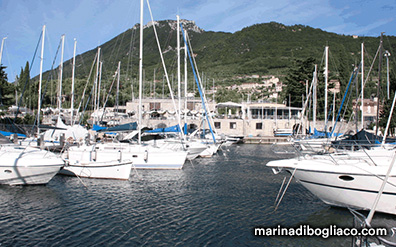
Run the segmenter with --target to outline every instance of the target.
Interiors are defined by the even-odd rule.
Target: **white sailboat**
[[[101,162],[112,162],[115,160],[123,160],[125,159],[133,161],[133,167],[139,169],[182,169],[184,163],[186,159],[187,153],[164,148],[160,148],[145,144],[137,145],[126,143],[99,143],[92,145],[85,145],[70,147],[68,151],[63,155],[68,160],[73,160],[87,163],[92,161]]]
[[[187,156],[187,151],[181,150],[173,150],[165,148],[160,148],[141,143],[141,125],[142,121],[141,116],[141,103],[143,71],[143,27],[143,1],[141,1],[141,14],[140,33],[139,78],[139,113],[138,130],[139,139],[138,144],[122,143],[98,143],[91,145],[85,145],[70,147],[64,155],[66,159],[74,162],[69,162],[69,164],[76,164],[77,161],[89,164],[93,164],[98,162],[105,163],[113,163],[117,160],[121,160],[125,159],[129,160],[133,163],[133,167],[139,169],[182,169]],[[64,170],[69,169],[66,166]]]
[[[181,140],[177,137],[166,137],[163,139],[158,139],[154,137],[155,139],[150,140],[148,141],[144,141],[144,143],[163,149],[167,149],[177,151],[183,151],[187,150],[187,155],[186,159],[188,160],[192,160],[198,157],[203,152],[208,148],[207,145],[195,140],[191,140],[187,139],[185,140]],[[146,135],[147,131],[145,134]]]
[[[96,145],[87,145],[80,147],[71,147],[62,154],[66,162],[66,166],[60,171],[60,174],[89,178],[112,179],[128,180],[129,178],[132,167],[132,159],[123,159],[123,154],[121,150],[104,150]]]
[[[87,162],[80,162],[79,160],[75,160],[74,163],[67,163],[66,166],[58,173],[65,175],[75,176],[87,178],[104,179],[111,179],[128,180],[130,175],[132,164],[132,160],[120,161],[116,160],[112,161],[100,162],[95,161]]]
[[[26,185],[47,184],[58,172],[64,165],[64,161],[59,157],[51,152],[30,147],[27,147],[15,144],[5,144],[0,146],[0,184],[15,185]],[[42,31],[41,62],[40,67],[39,94],[39,99],[38,118],[39,120],[41,93],[41,85],[43,61],[45,26],[44,24]]]
[[[215,137],[216,133],[212,126],[214,126],[212,117],[209,113],[207,100],[202,85],[201,79],[200,79],[194,56],[190,56],[193,54],[192,48],[187,34],[182,28],[183,37],[185,45],[186,55],[188,55],[190,60],[191,65],[199,93],[201,98],[203,110],[202,108],[201,111],[203,117],[202,122],[204,126],[206,120],[209,127],[211,135],[211,138],[207,139],[204,132],[199,138],[195,139],[190,139],[205,145],[207,148],[199,154],[200,157],[211,157],[217,152],[221,145],[221,143],[217,142]],[[196,133],[191,134],[190,136],[194,136],[200,130],[197,130]],[[205,131],[205,127],[203,127],[203,131]],[[179,22],[178,25],[179,27]]]
[[[65,141],[69,143],[69,144],[82,143],[89,132],[83,127],[79,125],[73,125],[73,114],[74,110],[73,106],[74,102],[74,76],[75,62],[76,40],[74,43],[73,65],[72,76],[72,86],[71,119],[71,126],[65,124],[61,118],[62,100],[62,86],[63,64],[64,42],[65,35],[62,35],[61,40],[61,44],[62,49],[61,56],[61,61],[59,66],[60,70],[59,82],[58,103],[58,109],[59,113],[55,127],[47,130],[42,134],[41,139],[31,137],[27,138],[20,142],[22,146],[23,145],[28,145],[34,147],[39,147],[51,150],[60,150],[64,148]],[[62,135],[64,139],[62,141]]]
[[[177,62],[178,67],[177,70],[178,92],[178,107],[175,111],[174,114],[178,113],[177,116],[179,124],[178,125],[166,128],[160,128],[146,132],[144,135],[154,133],[158,133],[162,135],[161,137],[166,137],[163,139],[157,139],[144,142],[150,144],[163,149],[170,149],[176,151],[187,151],[187,159],[192,160],[196,158],[201,155],[204,151],[208,149],[208,145],[202,143],[194,139],[187,138],[183,133],[181,128],[179,128],[181,121],[181,115],[183,112],[181,109],[181,84],[180,61],[180,19],[177,14]],[[185,58],[185,97],[187,97],[187,78],[186,80],[187,72],[186,63],[187,55]],[[185,116],[184,121],[186,125],[187,104],[185,100],[185,108],[184,112]],[[168,137],[170,132],[179,134],[179,138],[174,136]],[[187,53],[186,49],[184,53]],[[187,46],[184,48],[187,49]]]
[[[141,0],[140,25],[140,36],[139,59],[139,107],[138,112],[139,120],[138,125],[139,129],[138,136],[138,145],[134,145],[138,152],[144,151],[144,159],[139,158],[138,162],[134,162],[134,166],[137,168],[146,169],[182,169],[188,154],[188,151],[183,147],[181,150],[180,148],[172,149],[165,147],[159,148],[154,146],[146,145],[142,144],[141,139],[142,117],[142,100],[143,66],[143,0]],[[176,105],[174,101],[173,93],[170,85],[168,75],[163,56],[160,46],[156,29],[155,25],[153,25],[153,28],[160,55],[161,60],[171,96],[173,104],[176,110]],[[176,111],[179,126],[181,126],[180,119],[180,112]],[[151,11],[150,4],[148,6],[152,21],[154,22]],[[179,132],[182,138],[182,132]]]
[[[89,178],[106,179],[113,179],[128,180],[129,178],[132,167],[132,159],[122,159],[122,151],[120,150],[109,149],[108,151],[98,150],[97,144],[85,144],[81,146],[69,147],[62,155],[66,162],[66,164],[60,172],[60,174]],[[81,136],[77,137],[75,136],[78,131],[72,133],[77,140],[79,144],[84,140],[83,137],[88,133],[85,129],[85,132],[81,131]],[[99,61],[100,53],[100,48],[98,48],[97,65],[97,76],[95,80],[95,89],[96,89],[98,78],[100,59]],[[68,130],[77,130],[82,127],[78,125],[71,126],[63,126]],[[95,98],[95,108],[99,108],[99,99],[97,103]],[[97,152],[100,152],[101,156],[99,160]],[[58,118],[58,124],[63,122]],[[109,158],[103,159],[102,155]]]

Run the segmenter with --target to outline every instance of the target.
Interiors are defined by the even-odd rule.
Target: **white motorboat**
[[[114,162],[114,160],[131,160],[133,163],[133,167],[139,169],[182,169],[187,156],[187,151],[175,151],[170,149],[160,148],[149,145],[143,145],[124,143],[99,143],[92,145],[84,145],[71,147],[64,153],[64,157],[69,160],[78,160],[83,163],[86,163],[94,161],[99,162]]]
[[[395,149],[389,149],[382,147],[366,150],[362,150],[351,152],[308,156],[290,159],[271,161],[266,165],[273,168],[275,173],[285,170],[291,173],[298,182],[324,202],[330,205],[357,209],[370,210],[373,206],[374,201],[380,189],[395,153]],[[377,206],[376,211],[391,214],[396,214],[396,168],[393,167]]]
[[[0,145],[0,184],[17,185],[28,185],[47,184],[59,171],[64,165],[64,161],[58,156],[51,152],[30,147],[26,147],[14,144]]]

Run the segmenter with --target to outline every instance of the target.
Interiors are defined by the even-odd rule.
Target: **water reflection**
[[[292,182],[279,208],[274,213],[274,202],[283,179],[281,175],[273,175],[271,170],[264,165],[270,160],[281,158],[270,151],[270,146],[249,145],[232,146],[212,159],[198,159],[191,163],[187,162],[183,170],[144,170],[132,171],[129,181],[81,179],[74,177],[55,176],[47,186],[18,187],[0,186],[0,245],[5,246],[79,246],[83,245],[130,246],[204,246],[208,245],[225,246],[351,246],[350,238],[320,238],[254,237],[252,231],[255,226],[272,226],[281,225],[293,227],[303,224],[315,226],[326,226],[333,224],[340,226],[352,226],[352,217],[347,210],[327,206],[307,191],[298,183]],[[395,222],[392,216],[377,215],[373,223],[391,225]]]

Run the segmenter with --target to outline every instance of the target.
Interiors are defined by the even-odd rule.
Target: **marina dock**
[[[254,136],[256,137],[251,136],[253,137],[245,137],[244,139],[244,143],[247,144],[272,144],[280,142],[285,142],[287,141],[287,137],[283,137],[265,136],[260,137]]]

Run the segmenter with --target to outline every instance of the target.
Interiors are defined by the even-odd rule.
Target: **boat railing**
[[[365,153],[365,156],[354,156],[347,153],[329,153],[328,155],[335,165],[342,165],[342,162],[346,164],[347,164],[347,161],[351,161],[354,160],[358,161],[359,164],[366,163],[371,166],[377,166],[377,165],[367,152],[363,152]],[[343,158],[340,158],[342,154]]]
[[[297,149],[301,150],[302,155],[303,154],[308,154],[312,155],[317,154],[322,154],[329,153],[330,149],[330,142],[326,140],[315,139],[309,140],[311,139],[304,139],[302,140],[293,141],[293,145],[295,145]]]
[[[342,150],[354,151],[364,149],[371,149],[371,148],[380,146],[382,144],[375,143],[371,143],[364,141],[350,140],[352,141],[336,142],[332,142],[331,146],[337,151]]]
[[[367,236],[366,236],[362,234],[354,236],[353,235],[352,243],[352,247],[374,246],[396,246],[396,242],[393,240],[385,239],[384,237],[378,236],[372,236],[370,237],[374,239],[373,240],[369,240]],[[373,227],[368,223],[367,222],[366,216],[355,210],[350,208],[348,208],[354,218],[353,223],[353,228],[358,229],[361,233],[363,228],[369,229]],[[392,238],[394,234],[392,229]],[[375,239],[377,241],[372,241]],[[379,244],[375,243],[378,242]]]
[[[313,148],[310,149],[310,142],[304,142],[304,149],[300,149],[298,143],[295,148],[295,149],[299,155],[298,158],[301,159],[322,159],[327,156],[335,165],[342,165],[343,163],[347,164],[347,160],[348,161],[354,160],[359,162],[356,163],[366,163],[371,166],[378,166],[378,161],[376,162],[374,158],[375,156],[382,157],[381,153],[377,153],[367,152],[371,149],[379,146],[378,144],[366,145],[360,145],[356,142],[349,145],[345,145],[337,147],[327,145],[327,143],[322,143],[322,150],[320,153],[318,143],[315,144],[317,149],[316,153]],[[392,146],[389,145],[384,148],[391,149],[389,148],[396,149],[396,145]],[[356,151],[360,151],[361,152],[357,155]]]
[[[282,155],[289,154],[295,154],[299,156],[303,155],[298,147],[298,146],[292,144],[294,143],[290,142],[276,142],[278,143],[273,143],[271,146],[271,151],[276,154]]]

